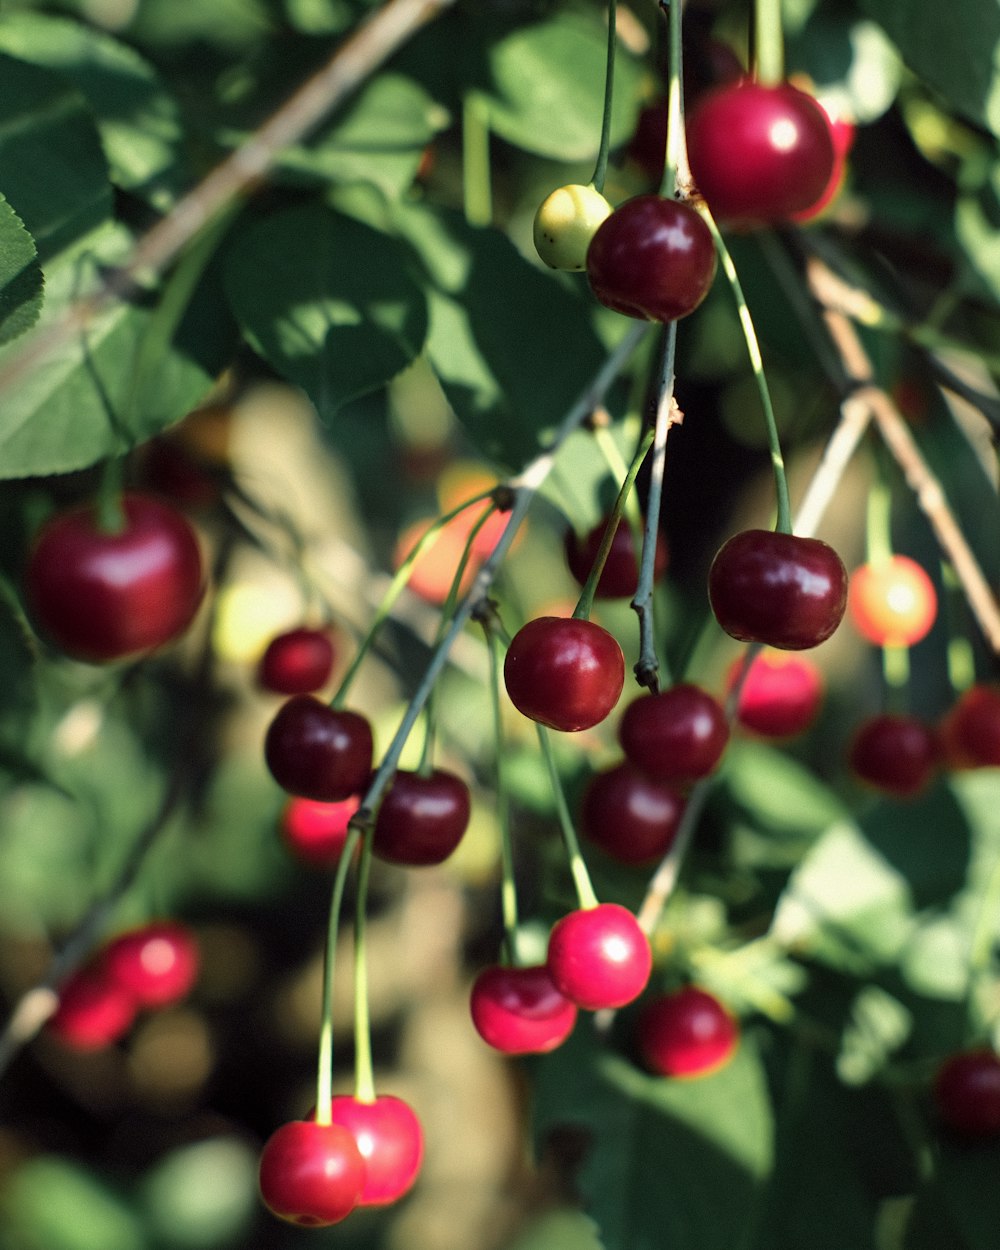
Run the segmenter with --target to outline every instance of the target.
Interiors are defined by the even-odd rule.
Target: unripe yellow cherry
[[[612,206],[592,185],[568,184],[554,190],[540,205],[534,218],[533,231],[534,245],[539,256],[548,267],[565,270],[584,270],[589,242],[599,226],[612,213]]]

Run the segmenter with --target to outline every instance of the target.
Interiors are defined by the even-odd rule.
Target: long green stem
[[[536,725],[537,731],[542,752],[549,774],[561,831],[578,902],[581,909],[587,909],[597,906],[599,902],[584,861],[558,769],[548,730],[543,725]]]
[[[331,1124],[333,1037],[332,1016],[336,949],[339,933],[339,923],[346,880],[361,834],[360,829],[351,824],[338,864],[331,893],[324,961],[320,1032],[317,1073],[316,1121],[320,1124]]]
[[[781,0],[754,0],[754,54],[753,58],[754,78],[763,85],[772,86],[781,82],[784,75],[784,60],[781,9]]]
[[[605,83],[601,133],[598,154],[591,182],[597,191],[603,193],[609,156],[613,102],[614,75],[617,41],[617,0],[609,0],[608,11],[608,33]]]
[[[664,170],[660,188],[660,195],[671,197],[679,191],[686,194],[690,180],[687,158],[683,100],[682,47],[682,0],[661,0],[661,10],[666,12],[668,35],[667,127]]]
[[[354,1015],[355,1037],[355,1097],[359,1102],[373,1103],[376,1097],[373,1072],[368,985],[367,934],[367,918],[368,884],[372,854],[372,832],[370,828],[363,837],[358,868],[354,926]]]
[[[510,817],[509,789],[506,771],[506,756],[503,731],[500,692],[501,672],[497,631],[491,623],[490,614],[484,614],[482,621],[487,643],[490,667],[491,700],[496,760],[496,807],[500,838],[501,864],[501,905],[504,930],[503,953],[505,962],[513,967],[518,965],[517,933],[519,924]]]

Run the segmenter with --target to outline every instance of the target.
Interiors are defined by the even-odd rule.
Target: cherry
[[[551,728],[564,731],[577,731],[590,728],[604,719],[615,706],[622,692],[625,674],[624,659],[620,646],[611,634],[591,621],[573,618],[545,616],[533,619],[523,626],[512,639],[505,658],[504,675],[506,688],[511,701],[527,717]]]
[[[835,155],[830,123],[824,110],[813,97],[788,83],[765,85],[747,79],[720,85],[702,96],[688,117],[686,129],[689,158],[695,181],[717,221],[744,227],[782,221],[813,206],[825,192],[834,170]]]
[[[863,564],[851,574],[848,596],[848,609],[852,622],[863,637],[876,644],[887,646],[909,646],[923,639],[932,627],[937,613],[937,595],[932,581],[922,566],[908,557],[896,554],[885,560]]]
[[[640,319],[669,322],[691,313],[707,295],[714,279],[717,257],[711,233],[697,211],[685,203],[655,195],[640,195],[624,202],[596,230],[587,253],[586,265],[589,282],[597,300],[616,311]]]
[[[637,1035],[639,1050],[644,1063],[654,1073],[674,1077],[702,1076],[718,1069],[731,1059],[738,1045],[739,1030],[737,1022],[713,995],[695,986],[687,986],[677,991],[651,999],[642,1009],[637,1024]]]
[[[462,779],[445,770],[436,769],[427,776],[402,770],[397,772],[380,805],[373,834],[372,850],[379,858],[396,864],[419,866],[441,863],[456,849],[468,825],[471,806],[469,788]]]
[[[854,122],[830,109],[821,98],[816,101],[827,115],[834,152],[834,163],[826,186],[816,201],[807,208],[790,214],[790,219],[797,222],[809,221],[816,217],[830,205],[840,192],[845,182],[847,156],[853,146],[856,130]]]
[[[110,977],[98,962],[78,970],[67,979],[59,990],[57,1009],[47,1022],[47,1029],[66,1046],[79,1050],[96,1050],[112,1044],[125,1034],[133,1023],[136,1013],[136,1003],[126,989]]]
[[[588,246],[597,228],[612,211],[612,206],[593,185],[567,184],[550,193],[536,211],[533,226],[533,239],[536,251],[544,263],[552,268],[566,270],[584,270]]]
[[[556,988],[577,1006],[590,1010],[621,1007],[637,998],[646,986],[651,972],[652,958],[649,942],[632,912],[619,904],[604,903],[570,912],[557,921],[550,934],[547,952],[546,967]]]
[[[755,656],[741,685],[736,714],[741,726],[763,737],[778,739],[790,738],[806,730],[815,720],[823,697],[823,680],[817,667],[804,656],[775,652],[761,652]],[[738,657],[728,669],[726,688],[731,692],[742,672],[745,660]]]
[[[270,640],[260,660],[258,671],[258,680],[261,687],[270,692],[289,695],[313,693],[328,682],[336,655],[329,632],[323,629],[301,627],[281,633]]]
[[[119,532],[100,529],[96,507],[89,502],[56,514],[40,529],[26,569],[26,594],[31,613],[45,634],[68,656],[93,663],[108,662],[154,650],[179,636],[190,624],[202,600],[205,588],[200,546],[188,521],[170,504],[147,494],[129,493],[120,500],[125,524]]]
[[[274,779],[290,794],[326,802],[343,800],[362,792],[369,778],[373,751],[372,731],[368,721],[358,713],[332,708],[311,695],[296,695],[286,701],[272,720],[265,738],[265,759]]]
[[[932,1095],[937,1112],[943,1124],[964,1138],[982,1139],[1000,1136],[1000,1059],[994,1051],[985,1047],[953,1054],[940,1065],[933,1082]]]
[[[756,529],[739,532],[728,540],[717,553],[709,570],[708,589],[712,609],[723,630],[740,641],[759,642],[784,650],[801,650],[818,645],[832,635],[843,617],[847,596],[848,576],[838,553],[821,540]]]
[[[628,760],[647,776],[662,782],[689,782],[708,775],[715,769],[728,741],[729,730],[724,711],[716,699],[699,687],[690,683],[680,683],[660,692],[640,697],[628,705],[621,719],[618,732],[619,740]]]
[[[924,790],[934,776],[940,759],[940,748],[937,733],[918,718],[905,714],[883,713],[865,720],[858,728],[849,746],[848,759],[851,769],[860,780],[882,792],[902,798],[915,796]]]
[[[943,718],[940,731],[945,756],[950,766],[956,768],[1000,767],[1000,687],[978,683],[966,690]]]
[[[424,1140],[420,1121],[408,1103],[391,1095],[381,1095],[369,1103],[344,1094],[332,1099],[331,1109],[332,1123],[348,1130],[353,1137],[364,1162],[365,1179],[357,1201],[360,1206],[378,1206],[390,1204],[403,1196],[412,1186],[419,1172],[423,1156]]]
[[[595,589],[595,598],[621,598],[633,596],[637,590],[639,571],[639,562],[636,557],[631,527],[623,521],[619,521],[605,564]],[[609,518],[607,515],[582,538],[571,530],[567,532],[565,541],[567,560],[570,571],[581,586],[586,582],[595,561]],[[668,564],[668,552],[665,538],[657,533],[654,560],[654,578],[661,577]]]
[[[311,1227],[331,1225],[345,1218],[357,1204],[365,1182],[365,1164],[353,1134],[340,1124],[321,1125],[313,1121],[290,1121],[277,1129],[265,1143],[260,1158],[259,1183],[262,1199],[273,1214],[293,1224]]]
[[[280,820],[280,830],[286,844],[295,856],[311,866],[322,868],[334,867],[338,863],[347,838],[349,821],[360,805],[360,796],[354,795],[346,799],[332,802],[321,802],[294,796],[289,798],[283,809]]]
[[[515,967],[492,965],[482,970],[475,979],[470,996],[470,1010],[474,1026],[484,1041],[495,1049],[507,1054],[548,1053],[562,1044],[573,1030],[578,1014],[577,1006],[557,989],[546,965]]]
[[[175,921],[164,920],[150,923],[118,935],[106,944],[100,955],[101,965],[107,976],[129,994],[139,1007],[160,1008],[178,1001],[190,991],[198,976],[200,957],[196,938],[188,927]]]
[[[652,780],[628,763],[621,763],[594,776],[587,785],[582,802],[581,828],[586,837],[619,862],[630,864],[647,863],[663,856],[673,842],[685,805],[685,798],[665,784]]]

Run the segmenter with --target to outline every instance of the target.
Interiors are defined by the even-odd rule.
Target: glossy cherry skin
[[[470,995],[470,1011],[475,1029],[487,1044],[506,1055],[548,1053],[562,1044],[574,1029],[578,1013],[578,1007],[556,988],[545,965],[518,967],[492,965],[482,970],[475,979]]]
[[[420,1121],[408,1103],[393,1095],[380,1095],[372,1102],[364,1102],[346,1094],[333,1098],[331,1106],[332,1123],[348,1130],[354,1138],[365,1164],[365,1179],[357,1201],[360,1206],[380,1206],[389,1204],[401,1198],[413,1185],[419,1172],[424,1153],[424,1138]]]
[[[944,717],[940,729],[944,752],[948,765],[953,768],[1000,767],[1000,687],[978,683],[965,691]]]
[[[590,728],[606,718],[618,701],[624,685],[625,669],[621,648],[612,635],[594,622],[572,618],[545,616],[528,621],[512,639],[505,658],[504,677],[507,692],[514,705],[527,717],[551,728],[564,731],[578,731]]]
[[[262,1199],[273,1214],[291,1223],[307,1227],[320,1227],[334,1224],[345,1218],[357,1206],[365,1181],[365,1164],[352,1132],[339,1124],[321,1125],[311,1121],[291,1121],[278,1128],[264,1145],[260,1158],[259,1183]]]
[[[731,1059],[738,1045],[739,1029],[737,1022],[713,995],[695,986],[687,986],[677,991],[651,999],[642,1009],[637,1024],[637,1042],[643,1062],[653,1073],[674,1077],[702,1076],[718,1069]]]
[[[716,554],[709,572],[708,587],[710,603],[719,625],[729,634],[740,641],[759,642],[782,650],[802,650],[815,646],[829,638],[840,624],[846,606],[848,577],[839,555],[822,540],[763,530],[746,530],[731,537]]]
[[[27,600],[33,618],[55,645],[69,656],[96,664],[149,652],[177,638],[191,622],[204,596],[205,583],[200,546],[190,523],[171,505],[150,495],[130,493],[120,500],[126,524],[120,532],[108,533],[99,528],[95,505],[88,503],[58,513],[42,527],[29,558],[26,573]]]
[[[107,976],[123,988],[139,1006],[146,1008],[162,1008],[185,997],[196,982],[200,966],[200,953],[196,937],[188,927],[175,921],[164,920],[150,923],[118,935],[107,943],[100,954],[100,963]]]
[[[640,195],[624,202],[596,229],[587,253],[586,268],[591,289],[600,302],[618,312],[643,320],[670,322],[691,313],[710,291],[716,268],[716,249],[709,229],[696,210],[681,202],[656,195]]]
[[[820,672],[810,660],[802,655],[764,651],[755,656],[740,688],[737,707],[737,720],[741,726],[762,737],[774,739],[788,739],[805,731],[815,720],[823,698],[824,684]],[[742,672],[744,661],[739,657],[730,667],[727,676],[727,692],[733,689]]]
[[[711,774],[715,769],[729,740],[729,729],[723,708],[712,695],[692,683],[680,683],[659,693],[641,696],[628,705],[620,721],[618,733],[620,743],[629,761],[648,777],[661,782],[691,782]]]
[[[900,798],[913,797],[924,791],[933,779],[940,761],[940,744],[935,730],[916,717],[904,714],[886,713],[870,717],[859,726],[849,746],[848,761],[852,771],[861,781],[881,792]]]
[[[290,794],[325,802],[343,800],[362,792],[369,778],[373,752],[373,739],[369,722],[360,714],[341,709],[333,709],[310,694],[290,697],[272,720],[265,738],[265,760],[275,780]]]
[[[954,1054],[943,1062],[936,1073],[932,1089],[933,1099],[940,1120],[957,1135],[967,1139],[982,1140],[1000,1136],[1000,1059],[994,1051],[984,1047]]]
[[[634,596],[637,588],[639,569],[631,528],[627,522],[619,521],[608,555],[594,592],[596,598],[622,598]],[[582,538],[569,530],[565,540],[568,567],[581,586],[587,581],[602,541],[608,518],[606,516]],[[668,552],[665,539],[658,532],[654,557],[654,580],[662,576],[668,564]]]
[[[47,1030],[67,1047],[81,1051],[97,1050],[114,1043],[130,1029],[137,1012],[137,1005],[127,990],[110,978],[98,963],[80,969],[70,976],[60,988],[57,1009],[47,1022]]]
[[[456,849],[468,826],[471,808],[469,788],[461,778],[445,770],[435,769],[427,776],[403,770],[397,772],[379,807],[373,834],[372,851],[379,859],[403,865],[420,866],[442,863]]]
[[[321,802],[294,796],[287,801],[280,817],[280,829],[284,842],[295,856],[308,865],[319,868],[336,867],[348,836],[349,821],[360,806],[360,797],[355,795],[346,799],[333,802]]]
[[[581,811],[581,830],[589,840],[618,862],[629,864],[645,864],[662,857],[673,842],[685,805],[684,797],[666,784],[652,780],[626,761],[595,775],[585,789]]]
[[[326,684],[330,677],[335,657],[333,642],[327,630],[301,627],[280,633],[270,641],[261,658],[258,669],[258,681],[261,687],[270,692],[289,695],[313,693]]]
[[[937,594],[933,583],[923,567],[908,557],[896,554],[883,561],[861,565],[851,575],[848,596],[848,613],[856,629],[868,640],[878,645],[909,646],[923,639],[930,630],[937,615]]]
[[[589,1010],[621,1007],[639,997],[648,982],[652,966],[652,956],[648,939],[631,911],[616,903],[605,903],[568,913],[555,923],[550,935],[545,963],[551,979],[560,992],[579,1007]]]
[[[813,206],[823,195],[831,179],[836,159],[829,118],[814,98],[787,83],[766,86],[748,79],[719,86],[702,96],[688,118],[686,127],[688,154],[695,182],[718,222],[743,227],[782,221]]]

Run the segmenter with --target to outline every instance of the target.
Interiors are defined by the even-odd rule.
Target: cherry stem
[[[879,460],[879,474],[869,489],[866,508],[866,561],[873,566],[885,566],[892,558],[891,516],[892,502],[891,490]],[[907,708],[907,691],[910,675],[909,650],[907,646],[887,643],[881,647],[883,676],[887,692],[886,699],[887,711],[902,712]]]
[[[519,924],[510,817],[510,803],[500,691],[501,678],[497,624],[492,604],[488,600],[478,615],[486,637],[490,669],[491,702],[496,762],[496,806],[500,837],[501,867],[501,903],[504,932],[502,951],[504,962],[515,967],[519,965],[517,936]]]
[[[965,627],[963,605],[964,601],[961,585],[954,568],[949,561],[943,559],[940,563],[942,584],[944,589],[943,606],[948,638],[946,661],[949,681],[957,697],[974,683],[976,676],[976,669],[974,649]]]
[[[734,297],[765,419],[776,491],[776,532],[791,534],[792,530],[790,502],[784,463],[777,426],[759,344],[752,319],[735,265],[718,227],[706,205],[702,201],[698,207],[712,234],[728,282]]]
[[[477,95],[469,91],[463,101],[462,122],[463,196],[465,217],[469,225],[483,228],[490,225],[493,213],[491,177],[488,105]]]
[[[660,9],[665,13],[668,29],[668,50],[667,125],[664,169],[659,194],[669,197],[688,198],[693,182],[688,162],[684,122],[682,56],[682,0],[660,0]]]
[[[784,59],[781,11],[781,0],[754,0],[753,51],[753,76],[761,85],[774,86],[782,82],[784,75]]]
[[[372,831],[369,827],[362,840],[358,867],[354,925],[354,1016],[355,1038],[355,1097],[359,1102],[373,1103],[376,1098],[373,1072],[367,966],[367,911],[368,885],[372,854]]]
[[[536,728],[540,745],[550,778],[553,796],[556,805],[560,828],[580,909],[589,909],[599,905],[599,900],[593,887],[580,847],[560,776],[549,732],[545,727],[539,724]]]
[[[101,533],[112,535],[122,533],[126,526],[126,518],[122,503],[123,475],[123,462],[120,456],[113,456],[104,462],[96,504],[97,515],[96,519],[97,527]]]
[[[591,183],[598,192],[603,193],[607,169],[610,146],[614,80],[617,40],[617,0],[609,0],[607,17],[608,27],[606,69],[601,133],[597,158]]]

